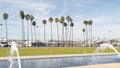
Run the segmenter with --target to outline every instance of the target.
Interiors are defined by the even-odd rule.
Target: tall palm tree
[[[4,21],[5,19],[6,27],[6,41],[8,45],[8,29],[7,24],[7,20],[9,16],[7,13],[4,13],[3,16]]]
[[[33,21],[32,24],[34,28],[34,38],[36,44],[36,28],[35,30],[36,25],[36,21]]]
[[[46,39],[45,30],[45,26],[47,22],[45,19],[43,20],[42,21],[42,22],[44,26],[44,43],[46,43]]]
[[[68,27],[67,31],[68,29],[67,36],[68,36],[67,39],[69,36],[69,32],[70,30],[69,25],[70,27],[71,17],[69,16],[67,16],[66,19],[68,23]],[[70,47],[70,44],[69,45]]]
[[[69,37],[69,45],[70,47],[71,38],[72,26],[71,28],[72,23],[71,25],[72,21],[72,19],[70,17],[70,26],[69,24],[70,28]]]
[[[86,32],[85,28],[82,29],[83,35],[84,39],[83,37],[84,41],[83,43],[84,47],[84,55],[85,53],[85,30]]]
[[[30,15],[28,14],[27,13],[25,17],[27,21],[27,41],[29,41],[29,25]]]
[[[93,21],[91,20],[90,19],[88,24],[91,26],[90,30],[91,32],[90,33],[91,37],[90,38],[91,42],[90,46],[92,46],[92,27]]]
[[[30,19],[31,25],[31,44],[33,41],[33,34],[32,29],[33,31],[32,27],[32,23],[34,19],[34,16],[32,15],[30,15]]]
[[[52,33],[52,26],[53,18],[51,17],[50,16],[49,21],[51,24],[51,45],[52,43],[52,39],[53,41],[52,36],[53,36]]]
[[[85,28],[82,29],[83,34],[83,38],[84,40],[83,45],[85,45]]]
[[[72,38],[72,47],[73,45],[73,31],[74,23],[71,23],[70,26],[71,26]]]
[[[88,29],[87,24],[88,26],[88,21],[84,20],[83,24],[84,23],[85,24],[86,32],[86,46],[88,46]]]
[[[55,18],[55,22],[57,23],[57,30],[58,42],[58,48],[59,46],[59,29],[58,25],[59,19],[57,18]]]
[[[22,46],[24,46],[25,36],[24,23],[24,18],[25,16],[23,11],[20,11],[20,16],[22,24]]]
[[[36,29],[36,40],[39,41],[39,26],[37,24]],[[37,37],[38,37],[38,38],[37,39]]]
[[[60,18],[60,22],[62,25],[62,42],[63,42],[62,46],[64,46],[64,22],[65,18],[63,16]]]
[[[67,23],[64,23],[65,31],[66,42],[67,42]],[[67,44],[68,43],[66,43],[66,44]]]

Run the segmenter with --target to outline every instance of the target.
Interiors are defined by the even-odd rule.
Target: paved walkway
[[[70,67],[64,67],[67,68],[120,68],[120,63],[110,63],[108,64],[102,64],[94,65],[82,66]]]

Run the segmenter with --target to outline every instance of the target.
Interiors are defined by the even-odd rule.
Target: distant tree
[[[52,26],[53,18],[51,17],[50,16],[49,21],[51,24],[51,44],[53,39],[52,37],[53,35],[52,30]]]
[[[64,23],[65,31],[65,35],[66,41],[67,43],[67,23]]]
[[[35,44],[36,42],[36,21],[33,21],[32,24],[34,28],[34,34]]]
[[[46,44],[46,39],[45,30],[45,26],[47,22],[45,19],[43,20],[42,21],[42,22],[44,26],[44,41]]]
[[[71,23],[70,26],[71,26],[72,38],[72,47],[73,45],[73,31],[74,23]]]
[[[30,20],[31,24],[30,22],[31,26],[31,42],[33,42],[33,34],[32,29],[33,31],[32,27],[32,23],[34,19],[34,16],[32,15],[30,15]]]
[[[63,16],[60,18],[60,22],[62,25],[62,43],[63,41],[62,46],[64,46],[64,22],[65,18]]]
[[[85,22],[83,22],[85,26],[86,32],[86,46],[88,46],[88,24],[89,22],[85,20],[83,21]]]
[[[84,39],[83,37],[84,41],[83,43],[85,46],[85,28],[82,29],[83,35]]]
[[[91,20],[90,19],[88,24],[91,26],[90,29],[89,33],[91,36],[90,35],[91,45],[90,43],[91,47],[93,45],[92,42],[92,27],[93,21]]]
[[[24,23],[24,18],[25,16],[23,11],[20,11],[20,16],[22,24],[22,46],[24,46],[25,36]]]
[[[70,24],[72,21],[71,22],[71,17],[69,16],[67,16],[66,19],[68,23],[67,26],[68,24],[67,33],[67,40],[69,38],[70,34],[70,27],[69,29]],[[70,45],[70,39],[69,41],[69,47]]]
[[[58,25],[59,19],[57,18],[55,18],[55,22],[57,23],[57,30],[58,42],[58,48],[59,46],[59,29]]]
[[[4,13],[3,16],[4,21],[5,19],[6,27],[6,41],[8,44],[8,29],[7,24],[7,20],[9,16],[7,13]]]
[[[30,15],[29,14],[25,14],[27,15],[25,16],[27,21],[27,41],[29,41],[29,25]]]
[[[84,55],[85,53],[85,31],[86,31],[84,27],[82,30],[84,39],[83,43],[84,47]]]

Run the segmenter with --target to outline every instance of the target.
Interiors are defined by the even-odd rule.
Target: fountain
[[[92,55],[91,61],[88,62],[89,65],[94,64],[98,64],[96,62],[99,56],[98,56],[101,51],[102,53],[105,49],[109,48],[115,51],[115,52],[118,56],[119,58],[120,56],[120,55],[118,51],[116,50],[114,46],[108,43],[101,43],[103,44],[99,44],[99,48],[98,46],[94,52],[93,53],[93,57]]]
[[[11,42],[10,44],[11,46],[9,54],[9,61],[10,65],[9,63],[9,68],[13,68],[14,61],[13,60],[14,54],[16,51],[17,57],[19,68],[21,68],[21,64],[19,56],[18,47],[17,49],[17,44],[15,42]]]
[[[113,47],[113,45],[106,43],[102,43],[104,44],[99,44],[99,48],[98,46],[94,52],[94,56],[97,52],[98,54],[101,50],[101,52],[105,50],[107,48],[109,48],[115,51],[116,54],[120,57],[120,56],[119,52],[114,48],[116,47]]]

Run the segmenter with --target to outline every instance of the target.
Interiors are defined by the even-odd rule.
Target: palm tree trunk
[[[70,29],[69,40],[69,46],[71,46],[71,43],[70,45],[71,41],[71,32],[72,26]]]
[[[83,32],[83,38],[84,40],[83,45],[85,45],[85,32]]]
[[[31,44],[33,41],[33,37],[32,26],[32,20],[31,22]]]
[[[62,23],[62,36],[63,46],[64,48],[64,25]]]
[[[36,41],[38,48],[39,46],[39,40],[40,36],[39,31],[39,27],[37,27],[36,30]]]
[[[34,35],[35,43],[37,46],[36,39],[36,30],[34,25]]]
[[[24,36],[25,38],[24,33],[24,23],[22,19],[22,46],[24,46],[24,40],[25,42]]]
[[[8,30],[7,23],[7,19],[5,20],[6,22],[6,40],[8,46]]]
[[[0,34],[2,39],[2,24],[0,30],[1,28],[1,30]],[[1,41],[2,43],[2,40]]]
[[[84,55],[86,53],[85,48],[85,32],[83,32],[84,42],[83,43],[84,47],[83,45],[84,49]]]
[[[73,45],[73,26],[72,28],[72,47]]]
[[[45,33],[45,24],[44,27],[44,42],[46,45]]]
[[[86,46],[88,46],[88,29],[86,24]]]
[[[58,48],[59,46],[59,31],[58,22],[57,25],[57,29],[58,41]]]
[[[70,33],[69,32],[70,30],[69,25],[70,25],[68,21],[68,28],[67,39],[68,41]],[[69,45],[70,47],[70,44]]]
[[[51,24],[51,47],[52,45],[52,22]]]
[[[91,27],[91,47],[93,45],[92,40],[92,24]]]
[[[25,29],[24,20],[23,23],[23,36],[24,41],[25,43],[26,39]],[[25,46],[25,45],[24,44],[24,46]]]
[[[88,41],[89,44],[88,44],[90,48],[91,42],[91,29],[89,29],[88,38],[89,36]],[[90,41],[89,42],[89,40],[90,40]]]
[[[27,41],[29,41],[29,21],[27,19]]]
[[[27,19],[27,42],[28,40],[27,44],[29,47],[29,21]]]
[[[65,26],[65,33],[66,43],[67,45],[67,28]]]

